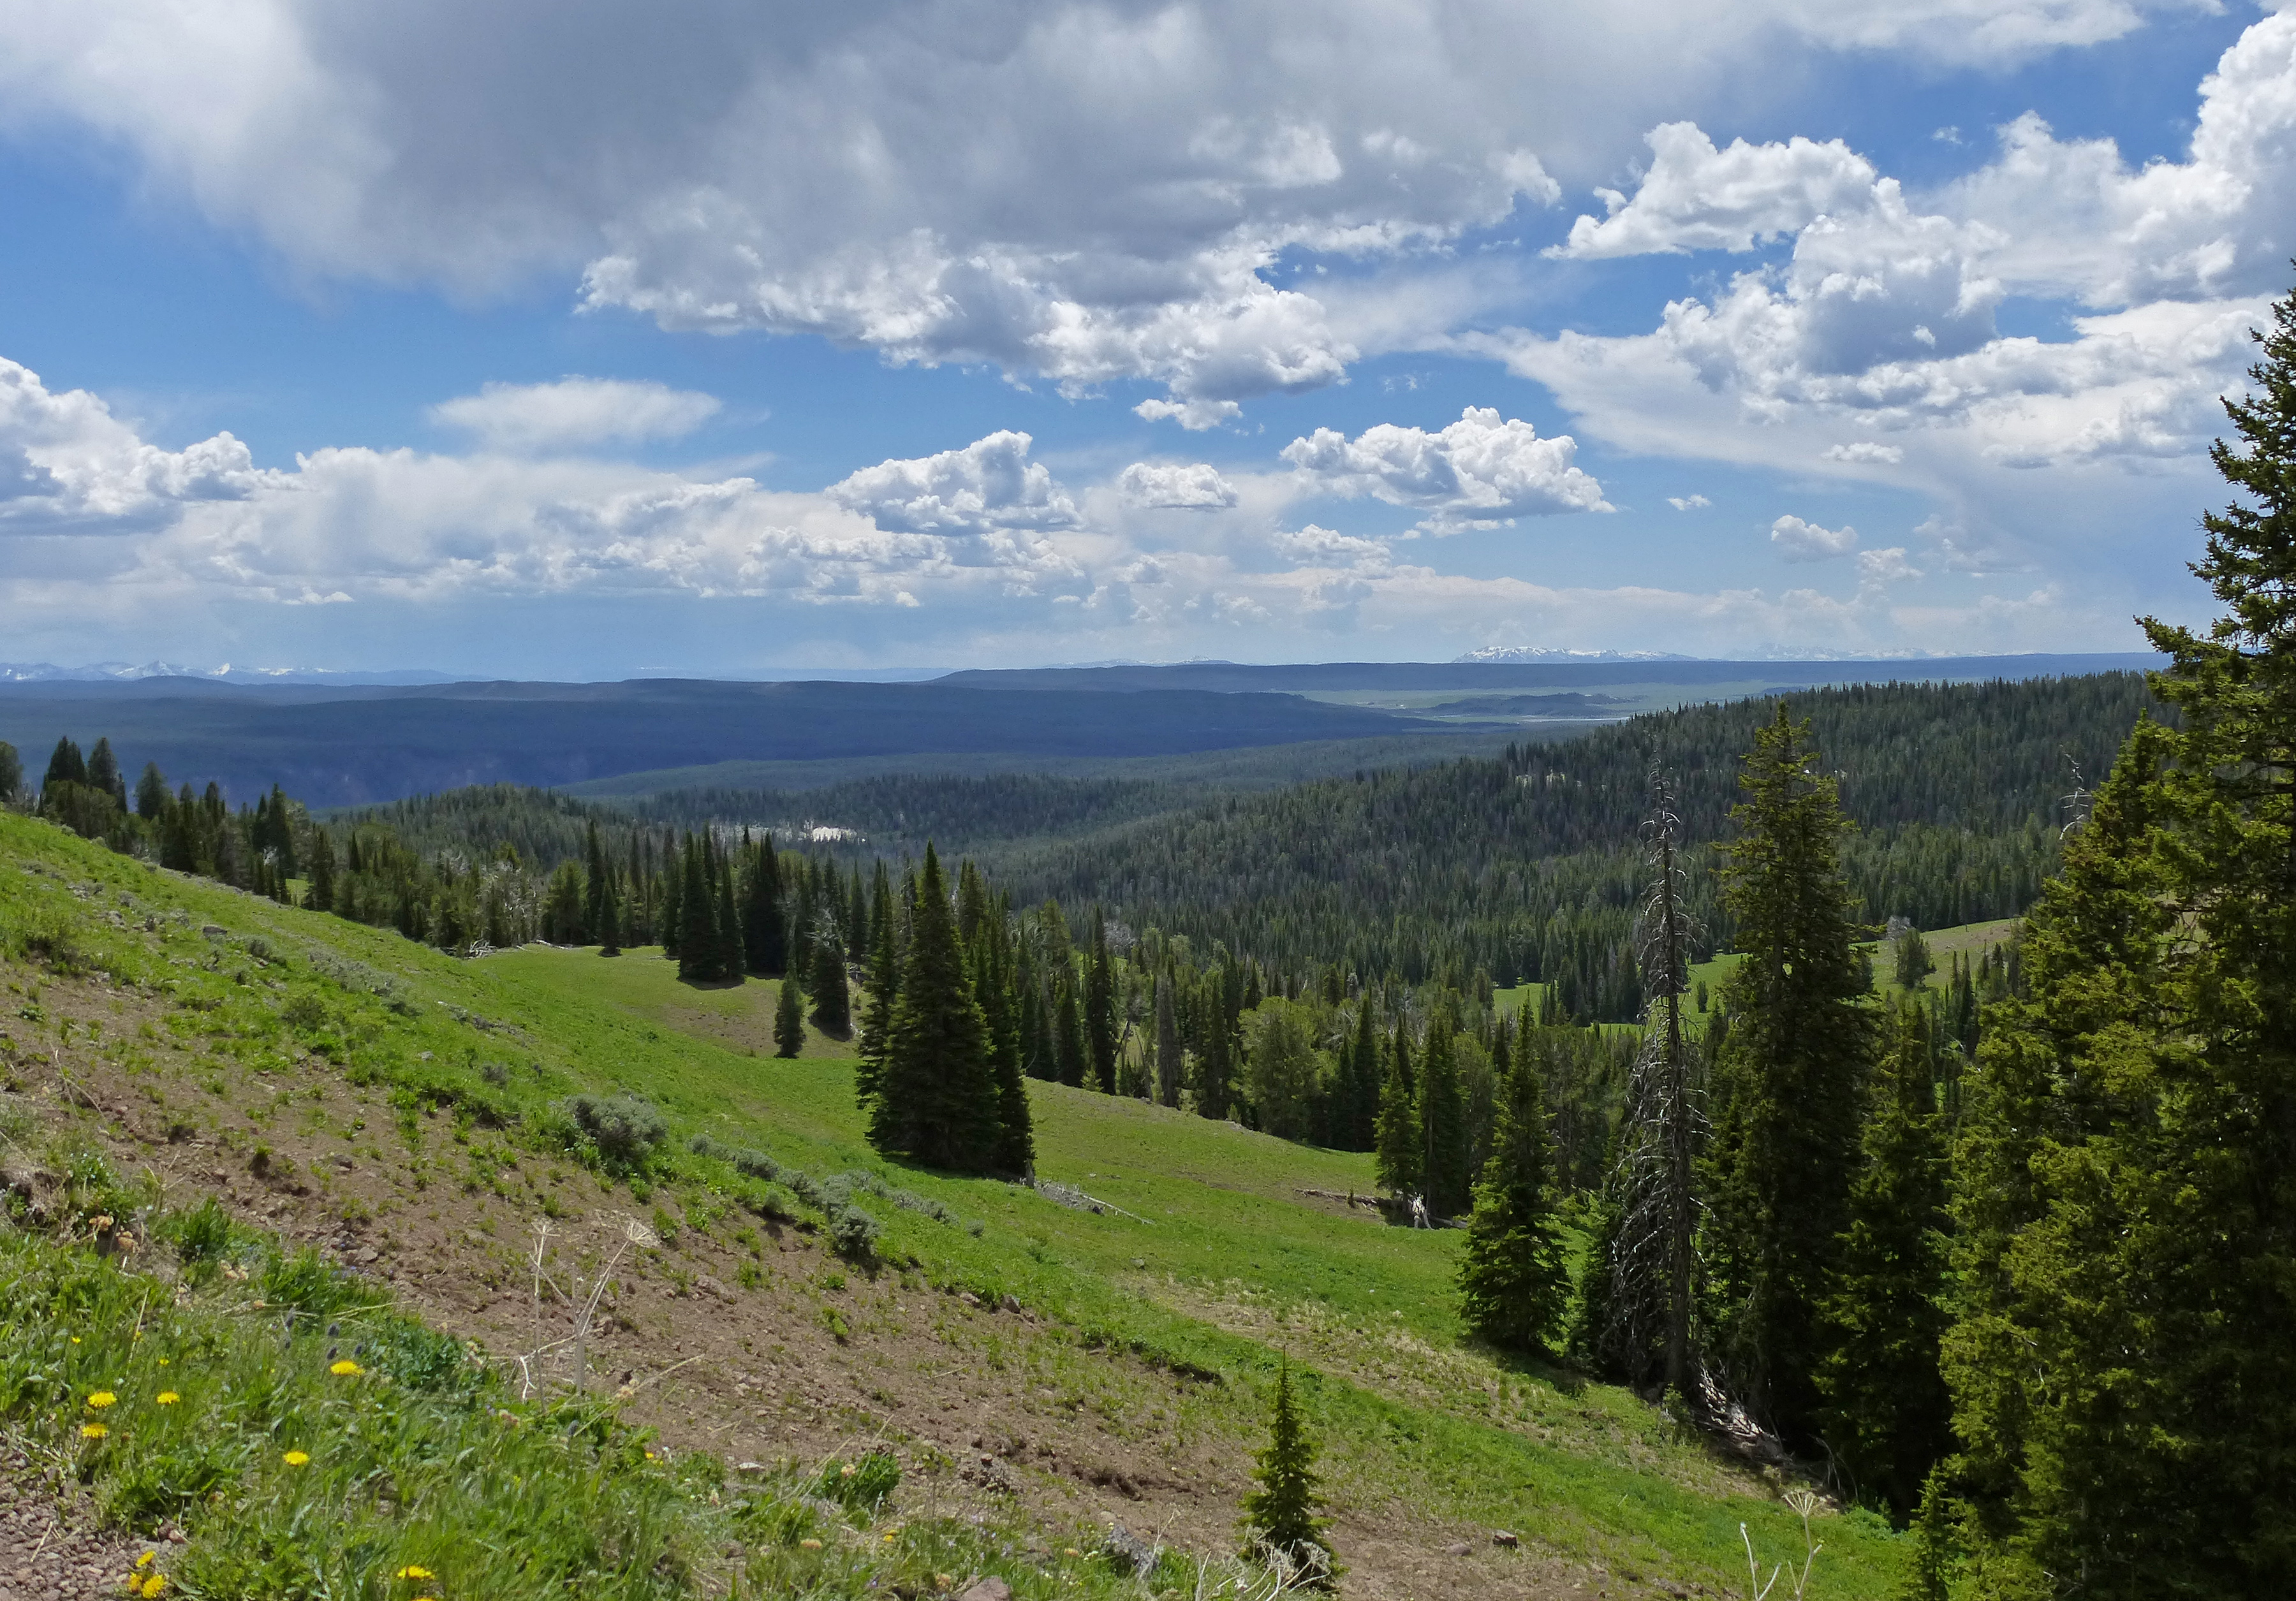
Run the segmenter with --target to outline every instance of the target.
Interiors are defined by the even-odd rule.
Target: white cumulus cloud
[[[1904,458],[1903,447],[1882,445],[1870,440],[1830,445],[1824,453],[1824,459],[1856,464],[1874,464],[1894,465],[1901,463]]]
[[[1435,433],[1414,428],[1382,423],[1350,439],[1336,430],[1322,429],[1287,445],[1281,454],[1316,491],[1349,497],[1367,495],[1395,504],[1429,511],[1429,526],[1439,530],[1493,524],[1522,516],[1611,510],[1596,479],[1572,464],[1577,445],[1569,435],[1543,439],[1528,421],[1503,419],[1496,409],[1468,407],[1459,421]]]
[[[708,394],[674,389],[661,383],[570,376],[554,382],[517,385],[488,381],[477,395],[455,397],[430,408],[432,421],[470,433],[488,448],[521,453],[575,449],[683,437],[718,413],[721,403]]]
[[[1919,579],[1923,574],[1911,565],[1905,547],[1888,547],[1860,551],[1857,556],[1857,567],[1861,581],[1874,584],[1888,584]]]
[[[1871,164],[1838,139],[1821,143],[1799,136],[1784,143],[1751,145],[1741,138],[1722,151],[1693,122],[1661,124],[1646,136],[1654,159],[1631,200],[1615,189],[1597,192],[1610,210],[1603,220],[1583,215],[1575,221],[1565,243],[1547,250],[1548,256],[1590,258],[1718,249],[1742,253],[1762,242],[1796,233],[1820,216],[1867,203],[1878,176]]]
[[[1855,528],[1846,525],[1838,530],[1829,529],[1790,514],[1776,518],[1769,530],[1772,544],[1788,562],[1817,562],[1846,556],[1855,550],[1859,540]]]
[[[1711,507],[1712,502],[1702,494],[1693,494],[1684,497],[1667,497],[1668,503],[1678,511],[1686,511]]]
[[[47,533],[131,526],[165,515],[185,502],[242,498],[266,483],[245,445],[226,431],[173,453],[152,445],[112,414],[105,402],[85,390],[49,391],[37,374],[14,362],[0,359],[0,533]]]
[[[1149,509],[1214,510],[1231,508],[1237,504],[1237,491],[1209,463],[1190,464],[1136,462],[1126,468],[1116,478],[1117,490],[1127,504]]]
[[[1032,437],[1026,433],[1002,429],[963,448],[917,459],[894,459],[856,472],[824,492],[832,502],[869,518],[878,527],[896,532],[982,534],[1004,530],[1043,530],[1072,527],[1079,521],[1074,502],[1043,465],[1028,460]]]

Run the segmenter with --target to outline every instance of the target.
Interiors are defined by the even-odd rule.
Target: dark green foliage
[[[762,843],[750,852],[744,869],[742,885],[743,947],[752,972],[777,976],[787,968],[787,952],[781,903],[782,892],[776,852],[769,833]]]
[[[1839,843],[1848,826],[1808,729],[1779,706],[1744,762],[1739,838],[1729,846],[1724,891],[1745,958],[1732,973],[1726,999],[1733,1019],[1714,1068],[1709,1170],[1703,1187],[1710,1208],[1702,1250],[1710,1297],[1709,1351],[1720,1359],[1741,1401],[1790,1441],[1806,1442],[1816,1421],[1816,1369],[1825,1345],[1819,1309],[1842,1229],[1857,1143],[1859,1102],[1872,1053],[1872,1034],[1854,943],[1863,934],[1840,869]]]
[[[1911,1514],[1935,1465],[1950,1451],[1949,1407],[1939,1366],[1939,1348],[1948,1319],[1945,1303],[1948,1216],[1947,1130],[1938,1103],[1927,1012],[1909,1003],[1899,1007],[1890,1045],[1874,1076],[1859,1166],[1849,1194],[1849,1218],[1824,1307],[1831,1347],[1816,1375],[1825,1401],[1821,1430],[1862,1498],[1884,1503],[1900,1522]]]
[[[1524,1059],[1510,1065],[1500,1080],[1492,1149],[1478,1183],[1458,1278],[1464,1317],[1485,1339],[1507,1350],[1545,1352],[1554,1337],[1566,1301],[1569,1283],[1554,1220],[1554,1198],[1546,1110],[1535,1065]]]
[[[1464,1213],[1472,1203],[1472,1175],[1470,1138],[1452,1031],[1447,1021],[1439,1017],[1429,1026],[1419,1074],[1419,1123],[1423,1142],[1421,1181],[1429,1207],[1439,1216],[1452,1217]]]
[[[123,812],[127,808],[127,795],[124,780],[119,763],[107,737],[100,737],[88,756],[86,783],[92,788],[109,795]]]
[[[876,869],[875,907],[873,912],[873,948],[856,1072],[856,1095],[865,1107],[875,1094],[882,1081],[898,981],[893,912],[885,868],[881,862]]]
[[[841,1040],[851,1033],[850,1001],[844,946],[832,934],[816,939],[812,992],[814,1025],[824,1033]]]
[[[909,944],[902,968],[882,1073],[870,1115],[870,1141],[881,1151],[907,1155],[926,1164],[965,1171],[985,1171],[994,1163],[999,1141],[999,1099],[992,1074],[986,1021],[972,992],[946,882],[935,851],[929,845],[919,879]]]
[[[1377,1183],[1393,1196],[1400,1197],[1421,1195],[1424,1179],[1424,1147],[1417,1097],[1413,1092],[1407,1037],[1399,1020],[1382,1090],[1375,1130],[1375,1176]]]
[[[777,1057],[794,1059],[802,1050],[806,1036],[802,991],[794,978],[785,976],[780,983],[774,1032]]]
[[[2202,576],[2225,609],[2206,636],[2147,621],[2149,636],[2174,659],[2156,687],[2184,715],[2182,731],[2140,724],[2067,845],[2063,870],[2029,917],[2021,970],[2029,997],[1988,1007],[1956,1149],[1957,1319],[1945,1346],[1978,1570],[2001,1592],[2108,1597],[2284,1595],[2296,1586],[2296,295],[2276,305],[2250,396],[2227,407],[2246,453],[2219,441],[2215,461],[2244,501],[2210,517]]]
[[[58,784],[68,783],[86,787],[89,781],[86,763],[78,745],[67,737],[60,738],[43,779],[43,792]]]
[[[619,1092],[610,1096],[576,1095],[567,1104],[568,1113],[609,1164],[625,1168],[643,1168],[668,1134],[667,1122],[652,1104],[636,1096]]]
[[[1891,943],[1895,962],[1895,983],[1908,990],[1920,988],[1935,969],[1934,961],[1919,929],[1909,925],[1898,932]]]
[[[1260,1452],[1253,1475],[1259,1487],[1244,1498],[1242,1523],[1252,1543],[1246,1548],[1246,1556],[1277,1556],[1303,1575],[1311,1588],[1328,1589],[1343,1571],[1334,1561],[1313,1464],[1316,1452],[1299,1417],[1286,1360],[1280,1367],[1271,1419],[1269,1444]]]
[[[1088,1065],[1088,1052],[1085,1037],[1085,1027],[1078,1004],[1077,979],[1070,964],[1064,962],[1064,969],[1055,981],[1056,998],[1051,1024],[1057,1082],[1071,1087],[1080,1087],[1085,1083]]]
[[[1094,1086],[1104,1093],[1115,1093],[1115,1061],[1117,1040],[1113,984],[1105,920],[1100,908],[1094,908],[1091,941],[1086,955],[1085,1001],[1083,1021],[1086,1057]]]
[[[12,744],[0,739],[0,805],[14,805],[23,789],[23,772],[20,755]]]

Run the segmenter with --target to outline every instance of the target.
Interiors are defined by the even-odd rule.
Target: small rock
[[[979,1296],[972,1292],[968,1290],[960,1292],[958,1298],[964,1303],[969,1306],[978,1307],[982,1304]]]
[[[1450,1544],[1444,1548],[1445,1554],[1456,1556],[1464,1556],[1471,1554],[1472,1548],[1469,1543],[1462,1541]]]
[[[960,1593],[956,1601],[1011,1601],[1012,1592],[1010,1586],[1003,1579],[991,1576],[980,1579]]]
[[[1008,1313],[1019,1313],[1021,1309],[1017,1298],[1008,1292],[1001,1297],[1000,1309]]]
[[[201,933],[211,940],[222,939],[226,935],[226,930],[219,925],[209,923],[201,925]]]
[[[1520,1544],[1518,1536],[1508,1531],[1496,1531],[1492,1533],[1491,1538],[1492,1543],[1496,1546],[1507,1548],[1518,1548]]]

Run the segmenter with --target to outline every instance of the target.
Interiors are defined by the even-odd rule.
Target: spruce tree
[[[1382,1082],[1377,1020],[1370,991],[1366,987],[1360,999],[1351,1056],[1349,1102],[1346,1110],[1346,1137],[1342,1148],[1365,1152],[1375,1148]]]
[[[135,795],[135,809],[138,816],[148,821],[157,821],[166,811],[170,799],[164,777],[155,763],[147,763],[138,781]],[[0,802],[4,802],[10,792],[10,787],[4,780],[4,772],[0,772]],[[4,761],[0,759],[0,766],[4,766]]]
[[[935,849],[929,842],[921,872],[907,952],[904,958],[880,1089],[871,1115],[868,1138],[881,1152],[904,1154],[929,1165],[973,1172],[987,1171],[996,1158],[1001,1107],[992,1068],[985,1017],[972,991],[948,893]]]
[[[107,737],[100,737],[87,757],[86,782],[88,787],[112,797],[124,811],[127,805],[127,791],[119,764]]]
[[[1248,1557],[1277,1556],[1294,1570],[1309,1588],[1330,1589],[1342,1570],[1336,1563],[1327,1534],[1328,1520],[1321,1515],[1322,1500],[1313,1465],[1316,1450],[1300,1419],[1286,1360],[1280,1365],[1267,1447],[1259,1453],[1253,1476],[1259,1487],[1245,1496],[1242,1522],[1250,1540],[1243,1554]]]
[[[1113,1094],[1116,1090],[1117,1033],[1112,969],[1104,917],[1097,905],[1093,913],[1091,942],[1086,968],[1084,1024],[1086,1054],[1094,1086],[1104,1094]]]
[[[23,788],[23,773],[20,755],[12,744],[0,739],[0,807],[15,804]]]
[[[1472,1202],[1470,1135],[1448,1018],[1439,1017],[1431,1022],[1419,1071],[1419,1121],[1423,1140],[1421,1179],[1428,1205],[1438,1216],[1455,1217],[1465,1213]]]
[[[587,943],[599,942],[602,902],[609,892],[609,876],[595,821],[587,822],[585,842],[581,937],[569,943]]]
[[[1475,1189],[1473,1209],[1457,1275],[1465,1320],[1486,1339],[1503,1349],[1529,1352],[1546,1352],[1567,1301],[1569,1279],[1554,1221],[1554,1187],[1546,1106],[1537,1067],[1527,1053],[1509,1065],[1499,1083],[1492,1148]]]
[[[1424,1151],[1418,1100],[1412,1089],[1407,1041],[1399,1021],[1382,1088],[1375,1132],[1375,1183],[1398,1199],[1423,1194],[1424,1177]]]
[[[794,1059],[800,1053],[806,1038],[802,992],[794,976],[785,976],[780,981],[775,1014],[775,1034],[777,1057]]]
[[[43,793],[60,784],[66,783],[86,786],[88,776],[86,760],[76,743],[67,737],[60,739],[48,765],[42,785]]]
[[[590,931],[602,956],[613,957],[621,954],[622,912],[611,868],[607,865],[602,876],[602,887],[596,898],[594,925]]]
[[[823,1033],[842,1040],[851,1033],[850,1002],[843,938],[832,927],[820,930],[814,943],[815,960],[813,974],[813,1023]]]
[[[858,1103],[867,1108],[881,1089],[898,984],[898,971],[892,916],[874,916],[868,989],[857,1053],[856,1088]],[[879,863],[879,887],[884,887],[884,868]],[[881,894],[881,909],[889,896]]]
[[[1726,1001],[1733,1021],[1716,1066],[1705,1263],[1712,1303],[1710,1353],[1719,1356],[1739,1400],[1794,1446],[1808,1444],[1819,1406],[1814,1376],[1826,1342],[1820,1310],[1842,1229],[1857,1148],[1859,1098],[1871,1058],[1873,1028],[1858,1000],[1865,989],[1854,945],[1864,934],[1840,867],[1840,841],[1849,827],[1808,733],[1782,703],[1745,760],[1741,780],[1746,800],[1732,813],[1741,836],[1726,848],[1723,897],[1736,920],[1742,960],[1730,977]]]
[[[746,970],[740,909],[736,895],[732,864],[724,852],[715,852],[714,877],[716,885],[715,925],[715,962],[717,976],[722,982],[740,983]]]
[[[747,856],[743,884],[743,943],[750,971],[761,975],[780,975],[787,967],[787,943],[782,919],[780,878],[775,851],[770,832]],[[884,870],[881,862],[878,868],[881,878]]]
[[[329,836],[324,829],[315,829],[307,865],[309,877],[306,898],[306,905],[316,911],[331,912],[334,911],[336,866],[334,854]],[[147,777],[156,774],[156,769],[147,768]]]
[[[2172,660],[2152,684],[2182,716],[2177,730],[2141,721],[2065,846],[2061,873],[2045,887],[2011,963],[2026,992],[1985,1009],[1977,1067],[1966,1078],[1955,1196],[1956,1319],[1945,1352],[1978,1568],[1995,1588],[2109,1597],[2296,1593],[2296,295],[2276,304],[2251,394],[2226,405],[2240,445],[2218,442],[2213,459],[2243,501],[2209,517],[2202,576],[2225,609],[2205,635],[2145,619],[2149,639]]]
[[[1184,1064],[1173,992],[1177,980],[1173,968],[1168,960],[1158,980],[1154,1011],[1156,1086],[1158,1103],[1168,1107],[1177,1107]]]
[[[701,837],[690,835],[685,841],[679,871],[677,957],[680,980],[699,983],[714,982],[719,974],[716,897]]]
[[[1056,1070],[1059,1082],[1070,1087],[1083,1087],[1088,1066],[1084,1025],[1078,1001],[1078,987],[1071,958],[1063,962],[1064,971],[1055,981],[1057,992],[1053,1027]]]
[[[1823,1434],[1862,1496],[1881,1499],[1900,1521],[1912,1514],[1932,1467],[1950,1451],[1949,1406],[1938,1361],[1947,1316],[1944,1301],[1948,1240],[1946,1129],[1937,1102],[1928,1015],[1916,1004],[1902,1004],[1873,1086],[1859,1168],[1849,1194],[1849,1219],[1824,1308],[1831,1347],[1816,1375],[1826,1404],[1821,1417]]]
[[[1022,1177],[1034,1172],[1033,1120],[1026,1089],[1016,996],[1013,993],[1013,960],[1005,908],[1000,903],[990,906],[977,928],[971,948],[974,994],[980,1002],[988,1039],[991,1076],[996,1097],[998,1130],[990,1170]]]

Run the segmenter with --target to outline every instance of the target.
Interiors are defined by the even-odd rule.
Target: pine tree
[[[148,821],[157,821],[166,811],[170,799],[164,777],[155,763],[147,763],[138,781],[135,795],[135,809],[138,816]],[[0,802],[4,802],[10,792],[10,787],[4,780],[4,774],[0,774]]]
[[[1054,1010],[1053,1034],[1056,1070],[1059,1082],[1070,1087],[1083,1087],[1088,1066],[1084,1027],[1079,1009],[1072,959],[1063,963],[1065,970],[1055,981],[1057,998]]]
[[[873,948],[862,1027],[857,1051],[856,1088],[858,1103],[866,1109],[880,1091],[899,983],[894,927],[882,861],[878,865],[879,915],[873,916]]]
[[[324,829],[315,829],[308,856],[308,884],[306,899],[307,907],[316,911],[328,912],[334,911],[336,865],[332,843]],[[156,768],[146,767],[146,779],[156,776]]]
[[[1161,1106],[1177,1107],[1184,1065],[1173,994],[1176,980],[1172,965],[1168,960],[1158,980],[1154,1014],[1157,1099]]]
[[[716,900],[701,837],[689,835],[685,841],[679,871],[677,957],[680,980],[699,983],[715,982],[719,974]]]
[[[1094,1086],[1106,1095],[1116,1091],[1117,1034],[1111,963],[1103,914],[1096,905],[1093,915],[1091,942],[1087,958],[1083,1024],[1086,1055]]]
[[[42,785],[43,793],[62,782],[86,786],[88,777],[86,764],[79,747],[67,737],[60,739],[48,765]]]
[[[1359,1151],[1374,1149],[1382,1086],[1377,1020],[1370,991],[1366,988],[1359,999],[1357,1023],[1351,1051],[1349,1103],[1346,1109],[1346,1133],[1342,1148]]]
[[[996,1159],[1000,1103],[992,1072],[985,1017],[972,992],[946,882],[935,851],[929,842],[921,872],[907,952],[903,961],[880,1090],[872,1111],[868,1138],[880,1152],[905,1154],[928,1165],[973,1172],[987,1171]]]
[[[606,865],[602,875],[602,886],[596,898],[594,925],[590,931],[602,956],[612,957],[620,955],[623,919],[612,869]]]
[[[1440,1017],[1431,1023],[1419,1072],[1419,1121],[1423,1141],[1421,1180],[1429,1207],[1439,1216],[1454,1217],[1464,1213],[1472,1203],[1469,1134],[1450,1023]]]
[[[23,772],[20,755],[12,744],[0,739],[0,807],[15,804],[23,786]]]
[[[832,929],[823,929],[814,942],[815,960],[813,976],[813,1023],[823,1033],[842,1040],[851,1033],[850,1005],[845,950],[841,937]]]
[[[124,811],[127,805],[127,791],[119,766],[107,737],[99,737],[87,759],[86,781],[88,787],[111,796]]]
[[[1915,1004],[1899,1006],[1890,1048],[1875,1074],[1859,1169],[1849,1193],[1849,1220],[1824,1311],[1831,1330],[1830,1349],[1817,1372],[1824,1434],[1862,1495],[1882,1499],[1901,1520],[1912,1512],[1933,1466],[1950,1451],[1949,1406],[1938,1361],[1947,1319],[1944,1303],[1948,1215],[1946,1131],[1937,1104],[1931,1033],[1926,1012]]]
[[[1251,1540],[1244,1554],[1248,1556],[1273,1556],[1290,1564],[1309,1588],[1330,1589],[1342,1571],[1334,1559],[1313,1465],[1316,1450],[1300,1420],[1286,1360],[1280,1365],[1267,1447],[1259,1453],[1253,1476],[1260,1487],[1245,1496],[1242,1523]]]
[[[1485,1339],[1505,1349],[1528,1352],[1545,1352],[1566,1303],[1569,1279],[1554,1221],[1554,1191],[1546,1106],[1537,1068],[1527,1054],[1511,1064],[1499,1082],[1492,1149],[1475,1189],[1473,1209],[1457,1275],[1464,1318]]]
[[[1026,1087],[1017,1000],[1013,992],[1013,961],[1005,910],[1001,903],[992,907],[977,931],[972,951],[974,993],[981,1004],[990,1050],[990,1074],[996,1097],[998,1128],[991,1170],[1022,1177],[1034,1174],[1033,1120]]]
[[[714,955],[716,976],[720,982],[740,983],[746,970],[747,963],[743,944],[740,908],[736,896],[732,864],[724,853],[714,850],[713,875],[716,886],[714,927]]]
[[[685,878],[683,852],[673,856],[671,843],[666,840],[664,847],[665,863],[660,876],[661,890],[658,913],[658,936],[666,957],[679,960],[681,978],[685,976],[685,959],[680,944],[685,929]]]
[[[597,942],[602,920],[602,902],[610,892],[608,870],[595,821],[592,820],[586,825],[584,852],[583,896],[580,936],[568,943],[586,943]]]
[[[1413,1092],[1407,1041],[1399,1020],[1382,1093],[1375,1132],[1375,1182],[1397,1198],[1422,1195],[1424,1180],[1424,1148],[1417,1096]]]
[[[1862,934],[1840,867],[1840,841],[1849,827],[1807,733],[1781,704],[1745,761],[1741,780],[1747,800],[1733,812],[1741,837],[1727,847],[1724,896],[1736,920],[1742,960],[1731,975],[1726,1001],[1733,1022],[1716,1065],[1705,1262],[1712,1303],[1710,1352],[1719,1355],[1741,1401],[1794,1445],[1807,1444],[1818,1407],[1814,1375],[1825,1344],[1819,1308],[1842,1229],[1857,1145],[1859,1098],[1872,1052],[1872,1026],[1857,999],[1864,990],[1854,945]]]
[[[806,1039],[802,993],[800,987],[793,976],[785,976],[780,981],[775,1016],[775,1034],[777,1057],[794,1059],[801,1050]]]
[[[2181,715],[2181,729],[2140,722],[2065,849],[2000,982],[2020,977],[2026,993],[1988,1007],[1956,1152],[1956,1321],[1944,1352],[1980,1568],[1996,1586],[2106,1597],[2278,1595],[2296,1591],[2296,295],[2276,303],[2249,396],[2226,406],[2245,451],[2219,440],[2213,458],[2244,502],[2205,517],[2206,552],[2194,568],[2225,609],[2206,636],[2146,618],[2147,636],[2173,660],[2153,686]]]
[[[775,848],[769,832],[748,856],[743,881],[743,943],[750,971],[761,975],[778,975],[787,969],[786,937],[782,919],[780,878]]]

